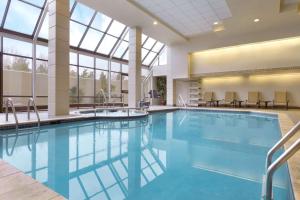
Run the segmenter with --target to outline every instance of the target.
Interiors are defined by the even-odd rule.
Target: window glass
[[[0,23],[2,23],[3,16],[6,8],[7,2],[7,0],[1,0],[0,3]]]
[[[76,103],[78,103],[77,97],[78,95],[78,88],[77,79],[78,81],[77,72],[77,67],[75,66],[70,66],[69,71],[70,69],[69,76],[69,90],[70,102],[71,104]]]
[[[70,12],[75,2],[75,0],[69,0],[70,4]]]
[[[147,77],[149,73],[149,69],[142,68],[141,73],[142,77],[146,78]]]
[[[20,41],[8,38],[4,38],[3,41],[3,51],[6,53],[12,54],[25,56],[32,57],[32,44],[27,42]]]
[[[156,41],[157,40],[152,39],[154,38],[149,37],[143,46],[145,48],[149,50],[151,49]]]
[[[156,52],[157,53],[160,51],[163,46],[164,45],[160,42],[157,42],[153,48],[152,51]]]
[[[121,92],[121,74],[119,73],[111,72],[111,90],[112,94],[120,94]]]
[[[32,60],[21,57],[13,56],[8,56],[4,55],[3,58],[3,92],[5,96],[31,96],[32,94]],[[28,98],[18,98],[13,100],[16,102],[14,103],[19,104],[26,105]]]
[[[108,61],[107,60],[99,59],[97,57],[96,62],[96,67],[97,69],[101,69],[108,70]]]
[[[129,31],[128,31],[124,38],[125,41],[129,42]]]
[[[128,65],[124,64],[122,64],[122,73],[128,73]]]
[[[97,70],[96,71],[96,97],[101,97],[103,98],[103,94],[101,92],[101,88],[106,94],[108,91],[108,73],[107,71]],[[100,103],[102,102],[103,104],[103,100],[104,99],[99,100],[99,98],[97,102]]]
[[[105,36],[99,47],[97,52],[100,53],[107,55],[109,54],[115,44],[117,40],[116,38],[109,35],[105,35]]]
[[[95,12],[94,10],[80,3],[77,3],[73,12],[71,18],[72,19],[76,21],[80,22],[87,25],[89,24]]]
[[[108,33],[114,36],[119,37],[120,37],[120,36],[122,33],[125,27],[125,25],[115,20],[114,20],[108,31]]]
[[[142,49],[142,61],[148,53],[149,51],[143,48]]]
[[[157,54],[153,52],[150,52],[145,59],[143,63],[145,65],[150,65],[154,58],[155,58]]]
[[[120,63],[112,62],[111,63],[111,71],[118,72],[120,72]]]
[[[77,65],[78,64],[77,61],[77,54],[72,52],[70,52],[70,59],[69,57],[70,61],[70,64]]]
[[[128,76],[126,76],[122,75],[122,91],[128,91]]]
[[[81,48],[86,49],[91,51],[95,51],[96,48],[103,35],[104,34],[100,32],[92,29],[90,27],[86,35],[85,36],[83,41],[81,45]]]
[[[37,102],[37,105],[47,105],[48,101],[48,97],[47,99],[48,93],[48,63],[49,62],[45,61],[36,60],[36,85],[39,87],[36,87]]]
[[[48,47],[46,46],[36,45],[36,56],[39,60],[40,59],[48,60]]]
[[[142,34],[142,45],[144,43],[148,36],[147,36],[144,34]]]
[[[87,68],[79,67],[79,95],[82,96],[94,96],[94,70],[92,69]],[[93,103],[93,99],[89,98],[80,99],[80,103]]]
[[[70,21],[70,45],[73,46],[77,47],[86,29],[86,27],[82,25],[75,22]]]
[[[45,1],[46,0],[26,0],[26,2],[28,2],[40,7],[42,7],[44,5]]]
[[[109,17],[101,13],[97,13],[97,14],[91,25],[91,27],[93,27],[94,28],[102,31],[105,32],[112,19]]]
[[[41,29],[40,30],[39,36],[38,37],[46,39],[48,39],[49,35],[48,37],[49,33],[48,34],[49,29],[49,18],[48,13],[47,13],[42,25]]]
[[[24,33],[25,34],[32,35],[40,14],[41,13],[41,9],[39,9],[28,4],[16,0],[12,0],[10,5],[5,23],[4,28],[18,32]]]
[[[79,54],[79,65],[81,66],[92,67],[93,69],[94,65],[94,61],[93,57],[83,55]]]
[[[128,42],[124,41],[123,40],[117,49],[114,55],[113,56],[117,58],[121,58],[122,56],[125,52],[128,47]]]
[[[129,51],[128,49],[123,57],[123,59],[128,60],[129,60]]]

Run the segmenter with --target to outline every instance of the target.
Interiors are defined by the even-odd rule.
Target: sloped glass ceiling
[[[106,56],[111,56],[118,59],[128,60],[128,48],[129,40],[128,27],[121,23],[74,0],[70,0],[70,46],[80,50],[87,50],[87,51]],[[11,34],[17,34],[18,36],[33,37],[38,30],[38,24],[42,24],[40,31],[38,35],[39,40],[48,41],[48,27],[49,19],[47,14],[44,20],[41,16],[45,9],[46,5],[45,0],[0,0],[0,19],[1,31],[5,31]],[[153,64],[165,45],[162,43],[154,39],[143,34],[142,37],[142,61],[143,65],[149,66]]]

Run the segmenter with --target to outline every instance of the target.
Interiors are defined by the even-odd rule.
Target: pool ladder
[[[273,176],[276,170],[288,161],[300,148],[300,138],[298,139],[281,155],[272,163],[272,157],[277,150],[278,150],[291,138],[300,130],[300,120],[289,132],[270,149],[267,155],[266,162],[266,173],[264,177],[263,178],[262,199],[265,200],[272,200],[273,198],[273,188],[272,190],[273,182]]]
[[[9,107],[11,107],[15,121],[16,125],[16,130],[20,129],[19,128],[19,123],[18,118],[16,112],[16,111],[13,100],[10,98],[8,98],[5,102],[6,118],[6,122],[8,122],[8,118],[9,118],[8,114],[9,110]],[[38,122],[38,127],[40,127],[40,117],[38,112],[37,107],[33,98],[29,98],[27,106],[27,119],[30,120],[30,107],[33,106],[34,110],[34,111],[36,114]]]
[[[19,124],[18,119],[16,114],[16,110],[12,99],[10,98],[8,98],[5,102],[6,118],[6,122],[8,122],[8,115],[9,107],[11,107],[15,121],[16,125],[16,130],[18,130]]]

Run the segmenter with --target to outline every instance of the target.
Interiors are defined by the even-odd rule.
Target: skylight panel
[[[5,10],[7,4],[7,0],[1,0],[0,3],[0,23],[2,23],[2,21]]]
[[[101,13],[97,13],[97,14],[91,25],[91,27],[92,27],[99,30],[104,32],[106,31],[108,26],[112,20],[111,18]]]
[[[142,59],[143,61],[145,57],[148,53],[150,51],[143,48],[142,49]]]
[[[95,12],[94,10],[82,4],[78,3],[77,3],[73,12],[71,18],[72,19],[76,21],[84,24],[87,25],[89,24]]]
[[[30,35],[32,35],[40,14],[41,13],[41,9],[35,7],[17,0],[12,0],[10,5],[5,23],[4,28],[7,29],[18,32]]]
[[[48,39],[49,23],[49,18],[48,13],[47,13],[42,25],[41,29],[40,30],[39,36],[37,37],[41,38]]]
[[[128,42],[124,41],[123,40],[113,56],[119,58],[123,57],[122,56],[125,52],[128,47]]]
[[[156,53],[152,52],[150,52],[147,56],[143,62],[143,64],[148,66],[148,65],[152,64],[151,63],[157,55]]]
[[[155,43],[157,41],[152,38],[150,36],[146,41],[144,45],[142,46],[145,48],[150,50],[153,46]]]
[[[77,47],[86,29],[86,27],[82,25],[75,22],[70,21],[70,45],[73,46]]]
[[[100,53],[107,55],[109,54],[115,44],[117,40],[116,38],[109,35],[105,35],[105,36],[99,47],[97,52]]]
[[[156,52],[157,53],[160,51],[164,44],[160,42],[157,42],[153,48],[152,51]]]
[[[95,50],[97,46],[97,45],[103,36],[103,33],[90,28],[89,29],[86,35],[85,36],[83,41],[80,47],[84,49],[90,50],[91,51],[95,51]]]
[[[45,0],[24,0],[27,2],[40,7],[44,7],[43,6],[45,2]]]
[[[129,51],[128,49],[123,57],[123,59],[128,60],[129,60]]]
[[[125,25],[119,22],[114,20],[111,26],[108,31],[108,33],[114,36],[119,37],[120,37],[120,36],[122,33],[125,27]]]

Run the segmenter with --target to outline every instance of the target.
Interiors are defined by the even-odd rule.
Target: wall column
[[[142,64],[141,57],[141,40],[142,32],[140,28],[138,27],[134,27],[129,30],[129,71],[128,76],[129,74],[128,81],[128,92],[129,90],[128,99],[128,103],[129,107],[137,107],[138,103],[141,99],[141,68]]]
[[[167,104],[169,106],[174,106],[176,103],[175,81],[172,77],[172,76],[168,74],[167,77]]]
[[[49,0],[49,44],[48,49],[49,53],[48,70],[48,112],[50,116],[61,115],[69,115],[69,0]]]

